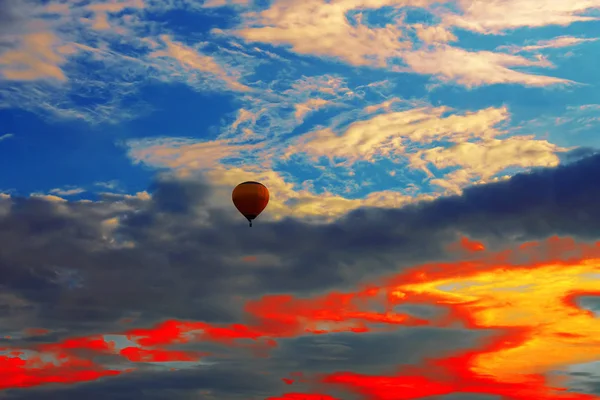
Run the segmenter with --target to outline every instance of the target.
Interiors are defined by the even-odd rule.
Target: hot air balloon
[[[248,181],[240,184],[235,187],[232,193],[232,199],[235,206],[241,214],[248,219],[250,228],[252,226],[252,222],[267,206],[269,199],[269,191],[264,185],[258,182]]]

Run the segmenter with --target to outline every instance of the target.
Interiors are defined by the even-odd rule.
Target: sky
[[[0,0],[0,399],[407,400],[600,400],[600,157],[600,78],[596,67],[600,50],[600,0],[197,0]],[[270,202],[251,228],[231,202],[231,192],[238,182],[261,181],[270,191]]]

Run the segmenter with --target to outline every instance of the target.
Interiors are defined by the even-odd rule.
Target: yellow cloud
[[[382,109],[389,112],[391,107],[394,103],[402,101],[401,99],[397,98],[392,98],[388,100],[387,100],[382,103],[368,106],[365,107],[364,110],[367,114],[371,114],[376,112]]]
[[[65,203],[68,201],[67,200],[61,197],[53,195],[49,195],[41,193],[32,193],[30,196],[34,198],[37,198],[56,203]]]
[[[430,143],[434,140],[462,141],[472,138],[489,138],[502,134],[495,126],[509,119],[509,114],[507,108],[491,108],[459,115],[442,116],[450,110],[445,107],[422,107],[408,110],[381,114],[367,120],[352,123],[342,134],[337,134],[328,128],[303,135],[285,150],[285,157],[299,153],[305,153],[313,159],[324,157],[332,159],[336,157],[345,159],[349,164],[360,160],[373,161],[375,156],[401,155],[405,153],[408,142]]]
[[[423,169],[430,177],[434,176],[425,165],[431,164],[440,169],[459,166],[461,169],[446,175],[444,179],[433,179],[431,183],[456,192],[476,178],[488,180],[494,175],[510,167],[530,168],[535,167],[551,167],[559,164],[557,153],[568,150],[543,140],[536,140],[531,136],[523,136],[504,139],[488,139],[475,143],[468,142],[458,143],[448,148],[438,147],[432,149],[422,150],[410,155],[411,167]]]
[[[541,373],[574,364],[595,361],[600,357],[600,348],[598,344],[598,333],[600,329],[600,321],[591,313],[570,305],[565,301],[571,294],[597,291],[599,286],[598,266],[600,261],[597,257],[584,260],[574,260],[567,263],[548,263],[524,269],[509,265],[462,278],[438,279],[426,282],[399,286],[396,291],[401,295],[406,292],[436,296],[440,304],[456,304],[467,311],[476,327],[511,328],[525,327],[533,332],[532,337],[520,343],[478,355],[472,367],[473,372],[494,377],[503,381],[519,380],[526,374]]]

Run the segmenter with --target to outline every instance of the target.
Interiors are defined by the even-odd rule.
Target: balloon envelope
[[[259,182],[248,181],[240,184],[235,187],[232,193],[232,199],[235,206],[242,215],[251,221],[257,217],[267,206],[269,199],[269,192],[267,188]]]

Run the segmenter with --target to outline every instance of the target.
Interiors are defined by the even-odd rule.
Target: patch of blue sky
[[[406,162],[393,162],[389,159],[379,158],[372,163],[368,162],[359,162],[354,165],[352,169],[354,173],[353,180],[355,184],[351,191],[344,193],[338,193],[346,197],[356,199],[363,198],[373,192],[388,190],[405,194],[414,193],[410,185],[415,184],[419,186],[419,192],[428,192],[432,190],[423,180],[427,177],[423,171],[411,168]]]
[[[292,76],[299,75],[298,70],[291,66],[298,63],[289,60],[290,56],[280,49],[275,51],[269,50],[265,50],[263,46],[246,46],[243,51],[251,57],[245,60],[247,66],[252,63],[253,69],[243,78],[242,83],[258,84],[271,82],[277,80],[283,79],[287,80]],[[234,52],[238,50],[228,46],[229,50]]]
[[[221,164],[228,167],[236,167],[243,168],[249,165],[263,165],[265,161],[264,155],[259,151],[252,149],[247,150],[242,150],[233,155],[222,158],[219,162]]]
[[[401,16],[400,10],[394,7],[389,6],[385,6],[377,9],[368,9],[356,10],[361,16],[361,23],[371,28],[380,28],[384,27],[389,24],[393,23],[397,18]],[[356,20],[358,14],[354,15],[354,20]]]
[[[577,45],[572,48],[548,49],[544,49],[543,54],[554,64],[555,68],[534,67],[514,67],[512,70],[530,73],[538,75],[545,75],[573,81],[579,84],[595,84],[600,83],[596,73],[597,69],[595,62],[596,55],[600,48],[600,42],[588,42]],[[579,91],[580,87],[576,87],[577,91],[571,92],[575,98],[567,100],[577,101],[580,96]],[[563,55],[567,52],[572,52],[568,58]],[[564,90],[558,90],[558,92],[564,92]],[[549,93],[553,92],[549,89]]]
[[[439,18],[432,13],[428,10],[422,8],[416,7],[404,7],[399,9],[399,13],[404,14],[404,22],[407,24],[415,24],[432,25],[439,22]]]
[[[122,140],[137,139],[170,136],[208,140],[217,136],[224,116],[237,110],[236,105],[232,103],[233,95],[227,93],[199,92],[184,84],[174,83],[169,84],[157,83],[140,88],[139,96],[145,100],[152,109],[152,113],[142,118],[123,122],[111,129]]]
[[[600,18],[600,9],[598,8],[591,8],[593,9],[589,9],[584,12],[581,13],[582,16],[586,16],[591,17]]]
[[[597,131],[600,127],[600,101],[595,105],[590,105],[587,107],[581,107],[573,106],[559,113],[551,114],[545,114],[525,125],[520,129],[520,133],[525,134],[533,134],[538,132],[545,137],[551,142],[559,146],[568,148],[576,146],[583,146],[587,147],[600,148],[600,138]]]
[[[324,157],[309,165],[303,155],[293,155],[287,161],[276,163],[273,169],[286,177],[286,181],[293,184],[295,189],[302,189],[305,182],[310,182],[311,192],[318,195],[327,192],[350,199],[360,199],[375,191],[390,190],[407,194],[412,193],[411,184],[420,184],[427,177],[423,171],[410,168],[406,162],[396,163],[389,159],[381,157],[377,158],[372,162],[361,161],[354,163],[351,167],[331,165],[345,160],[341,158],[334,159],[333,162]],[[428,192],[434,189],[426,184],[419,187],[419,192]]]
[[[255,12],[259,12],[267,9],[275,2],[272,0],[255,0],[252,2],[253,8],[251,9]]]
[[[115,144],[115,137],[107,132],[97,132],[87,124],[75,122],[56,123],[49,125],[38,116],[24,111],[0,110],[0,124],[15,134],[13,138],[0,142],[0,170],[4,171],[0,176],[0,191],[14,189],[14,195],[28,195],[32,193],[48,193],[53,189],[69,186],[84,187],[91,187],[95,182],[116,180],[123,183],[132,192],[145,190],[155,173],[132,164],[126,153],[126,149]]]
[[[145,14],[145,20],[158,24],[161,29],[171,32],[177,36],[193,42],[199,39],[205,39],[211,30],[216,28],[221,29],[228,29],[236,27],[239,23],[238,13],[228,7],[218,7],[220,8],[190,10],[176,9],[169,9],[162,12],[150,12]]]
[[[310,132],[328,128],[332,126],[332,121],[342,113],[348,111],[349,107],[345,106],[335,107],[337,106],[332,106],[312,112],[304,118],[303,122],[299,125],[287,136],[290,137],[300,136]]]
[[[316,164],[311,163],[307,163],[304,157],[297,155],[292,155],[288,160],[274,160],[273,166],[273,170],[285,177],[285,181],[294,185],[294,189],[299,190],[303,188],[302,183],[309,181],[313,182],[320,179],[323,174],[323,170]],[[324,192],[321,187],[316,187],[316,194]]]
[[[401,7],[385,6],[374,9],[354,9],[347,12],[346,16],[349,22],[353,26],[357,26],[357,18],[361,14],[361,23],[372,28],[382,28],[389,24],[394,24],[400,17],[407,24],[414,24],[419,23],[427,25],[434,23],[437,18],[430,12],[421,8],[415,7]]]
[[[407,73],[389,72],[377,69],[373,69],[363,72],[354,79],[349,79],[349,83],[353,84],[355,79],[357,86],[374,82],[378,82],[386,80],[389,81],[389,86],[383,93],[380,88],[377,91],[389,97],[398,97],[407,100],[425,98],[428,94],[426,84],[430,81],[430,77],[423,75],[419,75],[411,73]],[[371,100],[375,103],[380,99],[374,96]]]

